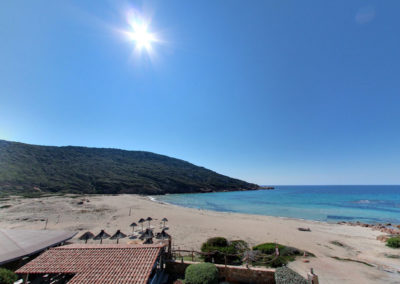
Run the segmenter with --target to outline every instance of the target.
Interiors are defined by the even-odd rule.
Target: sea
[[[384,223],[400,224],[400,185],[379,185],[363,186],[353,185],[303,186],[274,186],[275,190],[261,190],[205,193],[193,194],[170,194],[156,197],[156,200],[181,206],[193,208],[223,212],[231,212],[275,216],[320,221],[333,223],[341,221],[354,222],[358,221],[371,224]]]

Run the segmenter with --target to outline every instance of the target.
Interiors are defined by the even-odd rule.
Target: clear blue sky
[[[92,1],[0,1],[0,139],[47,145],[78,145],[151,151],[183,159],[227,175],[262,184],[400,184],[400,1],[210,1]],[[134,53],[134,43],[126,39],[118,30],[130,30],[126,14],[133,9],[152,21],[149,28],[161,41],[153,44],[153,53]]]

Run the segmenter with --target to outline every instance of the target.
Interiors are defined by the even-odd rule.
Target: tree
[[[3,284],[13,284],[18,279],[17,275],[13,272],[9,270],[4,268],[0,268],[0,283]]]

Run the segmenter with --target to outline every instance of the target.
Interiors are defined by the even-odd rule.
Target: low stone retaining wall
[[[275,269],[259,268],[248,268],[241,266],[236,266],[215,264],[219,271],[219,275],[220,279],[232,283],[243,283],[266,284],[274,284],[275,282],[274,276],[275,272]],[[179,278],[183,279],[185,270],[190,264],[195,264],[199,262],[193,262],[187,261],[183,262],[177,261],[170,261],[166,263],[166,267],[167,273],[171,275],[174,278]]]

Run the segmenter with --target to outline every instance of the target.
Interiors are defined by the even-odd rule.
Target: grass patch
[[[184,261],[191,261],[198,262],[202,262],[204,261],[203,258],[202,258],[199,256],[195,254],[194,253],[193,260],[191,255],[188,255],[182,256]]]
[[[388,239],[387,238],[386,245],[387,246],[393,248],[400,248],[400,237],[392,237]]]
[[[304,252],[308,257],[314,257],[316,256],[312,253],[298,249],[293,247],[285,246],[281,244],[269,243],[265,243],[253,247],[253,251],[259,251],[261,254],[261,258],[253,264],[258,266],[265,265],[269,267],[280,267],[285,265],[289,262],[294,261],[296,257],[303,256]],[[279,251],[279,257],[275,257],[275,248],[278,247]]]
[[[337,246],[342,247],[348,247],[346,245],[338,241],[331,241],[330,243]]]
[[[385,257],[395,259],[400,259],[400,255],[389,254],[385,254],[384,253]]]
[[[335,256],[330,257],[332,258],[340,261],[343,261],[354,262],[366,265],[370,267],[374,267],[374,265],[372,265],[366,262],[352,259],[347,258],[343,258]]]
[[[335,241],[331,241],[330,244],[340,247],[347,249],[349,249],[353,250],[355,249],[350,246],[344,243],[334,240]]]

